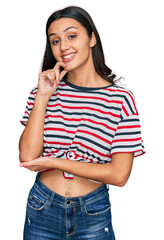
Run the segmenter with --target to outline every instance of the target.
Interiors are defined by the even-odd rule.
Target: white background
[[[19,167],[18,158],[18,143],[23,127],[19,122],[22,116],[30,90],[37,84],[37,80],[45,45],[45,26],[47,19],[51,13],[66,6],[75,4],[87,10],[93,18],[101,37],[107,64],[113,71],[124,76],[126,80],[127,87],[135,94],[140,115],[142,134],[147,153],[135,159],[131,176],[126,186],[122,188],[111,186],[110,191],[112,206],[113,224],[117,240],[164,240],[163,226],[164,204],[164,196],[163,192],[164,178],[163,138],[164,134],[163,119],[163,94],[164,80],[163,76],[164,44],[163,26],[164,20],[162,1],[156,0],[119,0],[83,1],[77,0],[71,1],[67,0],[57,1],[53,0],[39,1],[23,1],[19,0],[11,1],[5,0],[0,7],[0,64],[1,68],[0,79],[0,103],[1,115],[0,122],[1,133],[0,192],[0,208],[1,228],[0,237],[4,240],[22,240],[27,195],[35,179],[35,174]]]

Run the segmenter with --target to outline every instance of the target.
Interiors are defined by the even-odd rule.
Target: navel
[[[71,192],[70,191],[66,191],[65,194],[66,197],[70,197],[71,196]]]

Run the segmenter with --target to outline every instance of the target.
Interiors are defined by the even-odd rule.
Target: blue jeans
[[[38,173],[34,184],[30,191],[27,202],[26,216],[24,230],[24,240],[83,240],[81,239],[90,240],[113,240],[115,239],[111,221],[111,204],[110,204],[107,186],[104,184],[95,190],[85,195],[76,197],[69,197],[67,198],[58,194],[51,190],[41,182],[40,178]]]

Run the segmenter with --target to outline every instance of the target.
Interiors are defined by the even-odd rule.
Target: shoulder
[[[111,90],[124,98],[135,98],[133,92],[130,90],[120,86],[116,85],[111,85]]]
[[[119,97],[120,100],[121,98],[122,105],[121,110],[121,114],[122,118],[124,118],[130,115],[137,114],[138,114],[136,103],[136,100],[134,95],[132,91],[123,87],[121,87],[117,85],[113,85],[112,88],[111,88],[114,94]]]
[[[123,119],[124,118],[127,117],[131,115],[138,115],[138,112],[136,104],[136,100],[134,95],[132,91],[131,90],[120,87],[118,87],[119,91],[121,91],[121,92],[123,96],[122,114]]]

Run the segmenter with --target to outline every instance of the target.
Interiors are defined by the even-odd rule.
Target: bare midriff
[[[63,176],[63,172],[59,170],[55,170],[48,172],[40,173],[40,180],[50,189],[58,194],[59,194],[65,197],[77,197],[83,195],[85,195],[101,186],[103,184],[101,183],[96,183],[84,178],[80,177],[74,175],[74,178],[72,179],[67,179]]]

